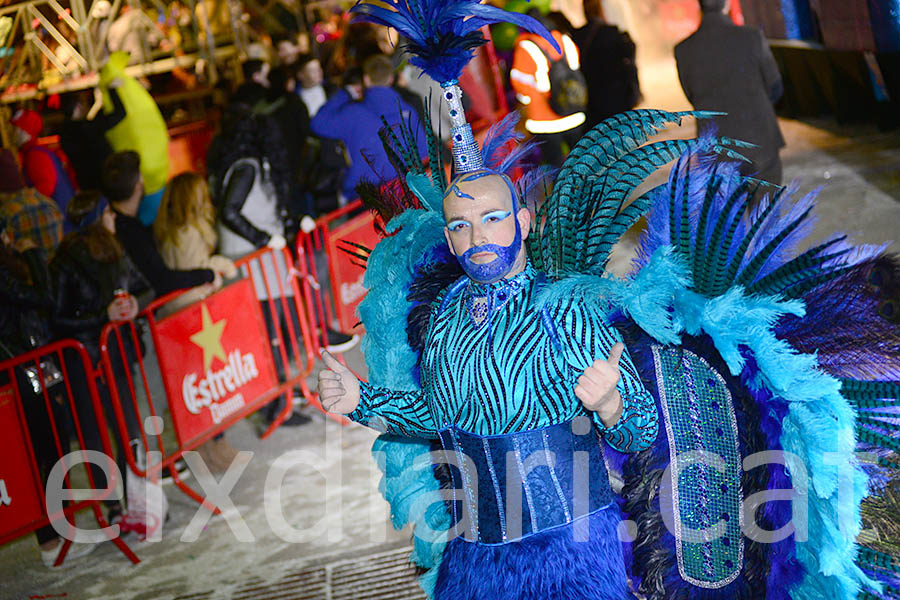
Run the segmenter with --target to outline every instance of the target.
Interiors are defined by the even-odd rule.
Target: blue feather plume
[[[520,141],[525,136],[515,129],[521,117],[517,111],[511,111],[501,120],[490,126],[482,144],[482,155],[485,166],[491,169],[496,169],[509,152],[508,144]]]
[[[525,30],[542,36],[559,52],[559,47],[547,29],[538,21],[528,16],[481,4],[476,0],[381,0],[380,4],[364,1],[358,2],[350,11],[354,16],[354,21],[366,21],[394,28],[407,40],[405,51],[412,55],[410,62],[421,69],[436,81],[443,83],[457,80],[465,66],[473,58],[474,50],[487,42],[479,30],[484,26],[500,22],[509,22]]]
[[[517,110],[509,113],[500,121],[491,126],[484,139],[482,146],[482,157],[485,167],[496,172],[504,174],[512,178],[516,169],[523,168],[524,172],[516,182],[517,196],[525,202],[529,194],[536,186],[542,183],[550,184],[558,171],[554,168],[544,166],[536,167],[530,160],[538,144],[535,140],[520,143],[524,135],[516,130],[521,116]]]

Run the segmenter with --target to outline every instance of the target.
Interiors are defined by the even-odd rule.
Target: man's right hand
[[[358,406],[360,399],[360,384],[356,376],[346,367],[339,362],[329,352],[324,352],[322,356],[327,367],[318,372],[318,390],[320,402],[326,410],[333,413],[346,414],[353,412]]]

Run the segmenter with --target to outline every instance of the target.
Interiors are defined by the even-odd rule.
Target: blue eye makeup
[[[469,226],[468,222],[464,220],[455,220],[450,222],[445,226],[450,232],[459,231],[465,227]]]
[[[481,222],[485,224],[489,223],[493,223],[501,221],[505,219],[511,215],[511,211],[497,210],[484,215]]]

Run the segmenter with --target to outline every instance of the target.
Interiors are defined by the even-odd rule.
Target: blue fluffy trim
[[[602,308],[607,312],[614,310],[622,311],[650,335],[664,344],[677,344],[683,325],[678,316],[669,310],[678,294],[687,290],[690,284],[689,274],[681,259],[668,246],[659,249],[642,269],[632,279],[622,279],[589,275],[575,275],[557,281],[541,290],[536,301],[539,309],[572,298],[577,299]]]
[[[412,373],[419,357],[409,347],[405,327],[397,324],[405,324],[412,305],[406,298],[415,273],[415,267],[432,255],[429,250],[440,244],[444,244],[442,215],[422,208],[403,212],[388,223],[386,229],[392,236],[382,239],[374,248],[367,262],[364,284],[368,291],[357,311],[367,333],[361,341],[371,383],[393,389],[410,390],[417,388]]]
[[[409,560],[428,571],[420,577],[420,585],[429,597],[433,596],[434,588],[451,524],[451,518],[439,491],[440,485],[433,473],[430,444],[425,440],[384,434],[378,437],[373,444],[372,454],[383,475],[379,489],[391,507],[391,520],[394,527],[399,530],[408,524],[414,524],[413,550]]]
[[[758,376],[759,370],[753,357],[745,350],[746,365],[741,374],[741,384],[747,390],[757,407],[757,422],[749,425],[758,427],[765,439],[764,448],[771,450],[783,450],[781,446],[782,426],[788,411],[788,404],[781,398],[776,399],[766,387],[760,384]],[[768,557],[769,571],[767,575],[766,600],[788,600],[791,592],[802,580],[806,571],[797,559],[795,541],[792,536],[778,542],[768,545]],[[780,528],[791,520],[793,507],[787,502],[767,502],[762,509],[763,521],[772,529]],[[792,484],[790,475],[785,467],[776,463],[768,465],[768,490],[789,489]]]
[[[591,528],[588,541],[575,541],[572,525],[546,531],[517,542],[492,546],[471,543],[458,538],[449,542],[439,573],[434,600],[620,600],[626,598],[626,580],[622,547],[617,531],[619,516],[617,508],[613,506],[584,518]]]
[[[418,389],[413,375],[418,359],[417,354],[409,347],[405,325],[412,303],[406,298],[417,267],[425,264],[435,255],[434,248],[445,243],[442,231],[444,222],[440,213],[424,209],[404,211],[387,224],[386,231],[394,234],[380,241],[369,256],[364,282],[368,292],[359,306],[359,314],[366,330],[362,346],[372,384],[406,390]],[[384,475],[379,488],[391,507],[392,524],[399,529],[409,523],[414,525],[414,548],[410,560],[428,570],[419,580],[426,594],[431,596],[450,524],[450,517],[444,503],[436,501],[439,484],[433,475],[429,444],[423,440],[382,435],[373,443],[373,454]]]

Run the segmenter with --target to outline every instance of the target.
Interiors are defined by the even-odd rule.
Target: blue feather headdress
[[[356,21],[366,21],[394,28],[408,40],[404,50],[413,56],[409,62],[419,67],[437,82],[444,83],[456,81],[464,68],[473,57],[475,49],[487,42],[479,30],[484,26],[500,22],[509,22],[521,28],[544,37],[559,51],[558,45],[543,25],[538,21],[528,16],[481,4],[476,0],[382,0],[378,3],[361,0],[350,11]]]
[[[462,92],[456,81],[474,54],[474,50],[487,42],[480,32],[481,27],[499,22],[510,22],[525,30],[542,36],[559,52],[559,46],[548,30],[538,21],[528,16],[481,4],[476,0],[381,0],[377,3],[361,0],[351,10],[355,21],[366,21],[394,28],[408,40],[404,48],[405,52],[412,55],[410,62],[421,69],[444,88],[443,99],[447,102],[453,127],[452,132],[454,163],[458,173],[474,172],[484,167],[482,156],[465,116],[461,101]]]

